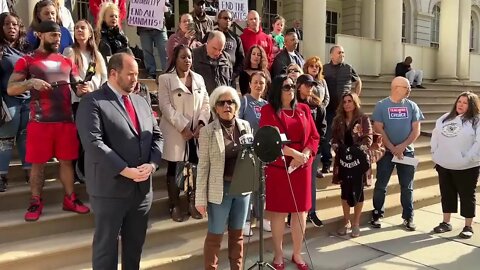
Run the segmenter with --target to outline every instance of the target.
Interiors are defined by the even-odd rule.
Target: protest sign
[[[128,25],[133,26],[138,26],[157,29],[161,30],[163,27],[164,14],[165,6],[165,0],[130,0],[129,13],[127,21]]]
[[[219,3],[219,10],[229,10],[232,14],[233,20],[236,21],[246,21],[248,10],[248,0],[220,0]]]

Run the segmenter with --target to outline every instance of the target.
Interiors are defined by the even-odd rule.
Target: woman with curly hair
[[[12,120],[0,126],[0,192],[5,192],[7,184],[7,175],[14,145],[16,143],[25,173],[26,178],[28,182],[28,172],[31,166],[25,160],[26,128],[29,117],[29,108],[30,94],[27,92],[17,96],[9,96],[7,93],[7,87],[10,76],[13,72],[15,63],[25,54],[28,48],[28,44],[25,39],[26,35],[25,28],[21,20],[16,14],[5,12],[0,15],[0,24],[3,28],[0,32],[0,86],[1,98],[8,108],[12,116]]]
[[[124,33],[120,28],[119,21],[120,23],[119,14],[120,10],[117,4],[110,2],[104,2],[101,6],[96,23],[95,32],[95,36],[97,40],[97,45],[99,50],[103,56],[106,63],[108,63],[108,59],[115,53],[124,52],[132,53],[129,47],[128,39]]]
[[[360,110],[360,100],[357,94],[353,92],[348,92],[343,94],[341,98],[342,102],[337,109],[336,116],[333,121],[332,130],[332,147],[336,153],[335,157],[333,175],[333,183],[341,185],[341,196],[344,219],[344,225],[336,232],[340,235],[345,235],[351,230],[351,237],[358,237],[360,233],[359,225],[361,212],[363,207],[364,195],[363,189],[367,181],[370,165],[366,159],[366,155],[365,151],[370,147],[373,141],[372,132],[372,126],[369,117]],[[364,158],[363,162],[354,162],[349,166],[341,166],[343,153],[347,152],[347,148],[355,149],[360,156]],[[352,206],[354,209],[354,216],[352,222],[350,216],[350,210]],[[355,178],[351,174],[353,171],[362,173],[354,174]]]
[[[261,71],[265,74],[266,78],[267,85],[266,90],[264,93],[268,92],[268,85],[270,84],[271,80],[270,74],[268,70],[268,58],[265,51],[262,47],[258,45],[253,45],[249,50],[245,58],[244,66],[244,70],[239,74],[239,83],[241,94],[244,95],[250,92],[250,78],[253,72]]]

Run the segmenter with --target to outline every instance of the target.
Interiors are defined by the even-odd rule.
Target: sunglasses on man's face
[[[219,100],[216,102],[216,106],[225,106],[225,104],[229,105],[230,106],[233,104],[235,104],[235,101],[233,100]]]
[[[290,69],[289,68],[288,73],[300,73],[300,71],[296,69]]]
[[[293,90],[295,89],[295,85],[293,84],[287,84],[282,86],[282,91],[288,92]]]

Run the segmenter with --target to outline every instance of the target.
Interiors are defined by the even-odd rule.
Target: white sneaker
[[[263,230],[267,232],[271,232],[271,224],[269,220],[265,219],[263,219]]]
[[[245,224],[243,228],[243,235],[246,236],[253,236],[253,232],[251,228],[251,223],[249,222],[245,222]]]

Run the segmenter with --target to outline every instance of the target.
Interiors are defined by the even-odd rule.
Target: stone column
[[[322,59],[325,54],[325,47],[326,25],[326,0],[303,0],[303,55],[307,58],[313,56],[319,56],[324,64],[330,60],[328,59]]]
[[[382,26],[381,22],[383,22],[383,4],[384,0],[376,0],[375,5],[375,22],[379,22],[377,23],[375,23],[375,37],[376,39],[381,40],[382,38]]]
[[[179,25],[180,15],[180,1],[178,0],[174,0],[174,20],[175,30],[178,29]]]
[[[395,64],[403,60],[402,45],[402,1],[383,1],[382,11],[384,15],[381,24],[382,39],[381,50],[381,64],[380,75],[394,75],[395,68]]]
[[[469,80],[470,66],[469,62],[470,58],[470,39],[471,17],[471,0],[460,0],[459,11],[459,31],[458,35],[457,68],[457,76],[459,80]]]
[[[459,1],[442,1],[439,30],[439,47],[438,54],[437,75],[437,79],[444,80],[457,80],[457,58],[458,60],[457,52],[460,41],[458,40],[459,34],[458,28],[459,24]],[[470,14],[468,14],[468,20],[470,20]]]
[[[364,37],[372,39],[376,38],[375,37],[375,0],[362,0],[361,11],[361,36]]]

